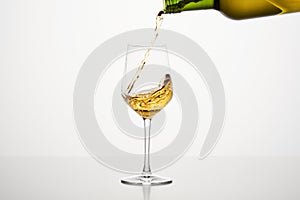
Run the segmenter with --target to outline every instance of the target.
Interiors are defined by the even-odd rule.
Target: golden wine
[[[300,0],[164,0],[164,9],[166,13],[176,13],[184,11],[193,10],[214,9],[219,11],[228,17],[234,19],[245,19],[259,17],[275,15],[288,13],[295,12],[300,12]]]
[[[131,108],[141,116],[146,119],[150,119],[167,105],[171,99],[173,94],[172,82],[171,78],[169,74],[166,74],[163,81],[162,82],[157,88],[149,90],[130,96],[124,96],[125,101],[126,101]]]

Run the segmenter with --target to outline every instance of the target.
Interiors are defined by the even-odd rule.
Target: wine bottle
[[[214,9],[219,11],[229,18],[236,19],[244,19],[275,15],[294,12],[300,12],[300,0],[164,0],[164,9],[165,13],[178,13],[184,11],[195,10],[210,9]]]

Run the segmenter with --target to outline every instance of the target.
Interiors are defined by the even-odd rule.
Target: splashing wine
[[[156,88],[139,92],[138,94],[135,94],[131,96],[127,96],[125,100],[126,100],[129,106],[142,117],[147,119],[151,119],[152,117],[166,106],[171,99],[173,94],[171,78],[169,74],[166,74],[160,85]]]

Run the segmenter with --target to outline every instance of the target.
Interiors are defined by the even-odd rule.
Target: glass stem
[[[149,119],[143,118],[144,122],[144,161],[143,174],[146,175],[151,175],[150,162],[150,135],[151,123],[151,119]]]

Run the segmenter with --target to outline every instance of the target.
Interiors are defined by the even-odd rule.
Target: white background
[[[25,0],[11,0],[9,1],[0,1],[0,107],[0,155],[88,155],[82,146],[75,130],[73,119],[72,98],[74,84],[82,63],[93,50],[103,42],[117,34],[139,28],[153,28],[156,14],[162,7],[162,2],[158,0],[103,1],[97,0]],[[162,27],[184,34],[199,44],[213,60],[223,81],[227,99],[227,111],[226,122],[222,137],[212,155],[225,155],[229,156],[240,155],[261,156],[272,155],[300,155],[300,128],[299,124],[300,112],[300,82],[298,78],[300,74],[300,13],[242,21],[231,20],[216,11],[198,11],[166,16]],[[187,154],[198,155],[201,147],[194,145]]]

